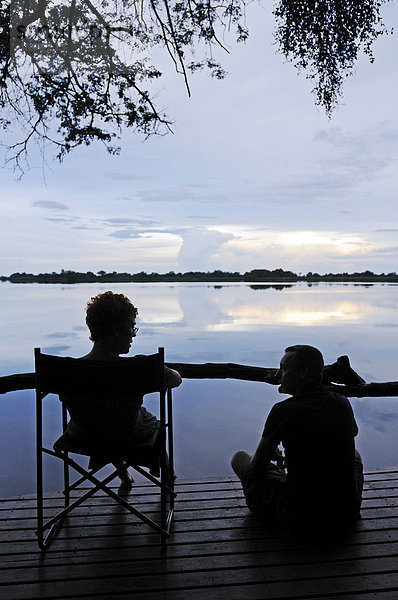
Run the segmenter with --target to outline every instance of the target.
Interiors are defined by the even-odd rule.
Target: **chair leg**
[[[67,507],[70,503],[70,485],[69,470],[69,466],[65,461],[63,466],[64,476],[64,506]]]
[[[161,495],[161,525],[162,529],[161,534],[161,545],[163,550],[167,550],[167,542],[169,535],[167,527],[167,520],[168,515],[167,510],[167,500],[169,479],[168,474],[168,464],[167,455],[163,453],[161,460],[161,487],[160,491]]]
[[[64,453],[62,457],[49,449],[45,449],[46,453],[47,453],[67,461],[70,466],[71,466],[82,475],[86,477],[90,482],[94,484],[94,487],[81,497],[62,511],[55,517],[47,522],[44,526],[46,528],[50,527],[53,523],[62,516],[67,514],[75,507],[100,489],[140,519],[159,532],[162,532],[162,526],[155,522],[133,506],[107,486],[108,483],[117,477],[117,471],[114,472],[102,481],[99,480]],[[169,535],[167,531],[163,532],[168,536]]]
[[[75,508],[86,501],[86,500],[92,496],[100,489],[106,490],[109,494],[109,490],[105,486],[118,476],[116,472],[111,474],[101,482],[93,477],[85,477],[94,483],[94,487],[89,490],[57,514],[56,516],[44,523],[42,527],[43,531],[50,528],[50,531],[47,535],[49,538],[52,528],[56,527],[58,523],[62,524],[66,516]],[[69,458],[68,459],[69,464],[81,473],[84,471],[76,462]],[[45,450],[49,453],[52,451]],[[59,529],[60,524],[57,528]]]
[[[166,473],[165,464],[161,464],[161,490],[160,488],[161,496],[161,524],[162,530],[166,531],[167,512],[166,497],[166,492],[165,488],[166,482]],[[162,546],[165,546],[167,541],[166,537],[162,534],[161,538]],[[163,458],[162,461],[163,463]]]
[[[175,480],[174,461],[174,443],[173,420],[172,392],[171,388],[169,388],[167,390],[167,407],[168,421],[167,425],[168,429],[168,470],[169,480],[168,484],[170,488],[171,492],[169,496],[170,507],[169,512],[171,513],[170,522],[174,511],[174,500],[176,495],[174,491]]]
[[[65,509],[69,505],[70,501],[70,486],[69,467],[68,463],[64,462],[63,468],[64,476],[64,503]],[[62,402],[62,424],[63,432],[67,431],[67,412],[66,405]]]
[[[83,483],[87,480],[87,476],[82,476],[71,484],[68,487],[69,492],[70,492],[75,489],[76,489]],[[93,475],[103,468],[103,466],[99,466],[89,471],[91,475]]]
[[[37,500],[37,531],[39,547],[43,550],[45,547],[43,523],[44,506],[43,495],[43,468],[42,445],[42,404],[43,396],[36,390],[36,478]]]

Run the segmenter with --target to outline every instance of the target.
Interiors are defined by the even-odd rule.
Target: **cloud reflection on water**
[[[260,303],[245,305],[226,311],[228,317],[232,317],[230,321],[213,325],[212,329],[218,331],[228,329],[242,328],[245,329],[250,326],[284,324],[288,325],[307,326],[316,324],[321,325],[329,325],[338,321],[355,322],[363,319],[372,312],[372,307],[363,305],[359,307],[354,303],[345,301],[341,302],[319,303],[316,308],[311,309],[298,306],[300,304],[295,302],[293,297],[293,302],[288,303],[275,309],[267,307]]]
[[[329,290],[314,294],[312,288],[307,288],[304,295],[287,292],[278,296],[271,288],[264,290],[264,295],[258,296],[258,290],[253,293],[252,286],[240,286],[238,294],[235,286],[225,287],[219,292],[219,296],[203,291],[195,295],[187,288],[175,288],[174,296],[168,298],[167,306],[159,306],[159,299],[153,299],[146,307],[145,312],[153,307],[150,325],[155,325],[160,321],[164,321],[164,314],[167,313],[167,322],[183,322],[189,327],[201,324],[209,331],[228,331],[246,330],[252,327],[280,324],[304,326],[321,325],[330,325],[344,322],[349,323],[368,322],[376,312],[379,320],[382,311],[385,317],[390,313],[388,305],[381,311],[379,306],[375,306],[370,302],[348,300],[350,292],[345,290],[346,299],[338,297]]]

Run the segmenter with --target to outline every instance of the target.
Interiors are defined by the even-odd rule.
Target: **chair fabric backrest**
[[[140,355],[113,361],[94,361],[49,355],[41,353],[39,349],[35,350],[36,388],[43,393],[70,394],[87,395],[101,397],[109,395],[123,395],[131,393],[142,394],[164,390],[164,364],[162,351],[152,355]]]

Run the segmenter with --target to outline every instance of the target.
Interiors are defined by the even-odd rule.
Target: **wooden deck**
[[[178,495],[172,536],[166,553],[162,553],[157,534],[105,497],[97,496],[90,500],[90,509],[82,507],[73,512],[51,547],[44,555],[39,552],[35,537],[35,503],[33,497],[17,498],[0,501],[1,536],[0,595],[1,600],[56,598],[80,600],[89,598],[110,599],[142,598],[146,600],[261,599],[315,599],[321,598],[398,600],[398,468],[366,473],[362,519],[354,532],[339,542],[317,545],[287,538],[248,513],[239,483],[235,478],[217,478],[191,481],[177,480]],[[154,514],[158,511],[158,498],[152,487],[137,483],[133,488],[138,504]],[[61,495],[52,495],[48,500],[48,515],[52,511],[51,507],[62,503]]]

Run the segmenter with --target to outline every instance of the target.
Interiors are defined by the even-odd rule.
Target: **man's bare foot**
[[[344,355],[337,358],[336,362],[330,365],[326,365],[324,370],[323,383],[327,385],[332,382],[347,385],[360,385],[366,383],[362,377],[352,369],[348,356]]]
[[[127,490],[131,489],[134,480],[132,476],[129,472],[127,468],[126,467],[123,471],[119,471],[119,473],[118,474],[121,482],[120,485],[120,489]]]

